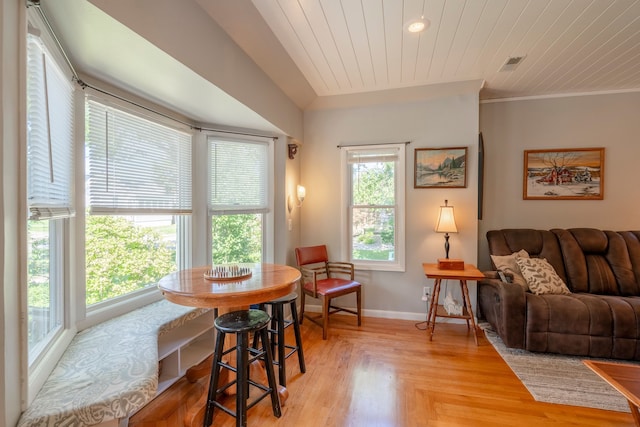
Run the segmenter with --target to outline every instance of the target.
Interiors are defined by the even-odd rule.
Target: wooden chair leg
[[[358,326],[361,326],[361,291],[359,288],[356,293],[357,303],[357,322]]]
[[[326,340],[328,335],[329,321],[330,302],[330,298],[326,297],[322,297],[323,311],[323,340]]]
[[[301,293],[301,307],[299,315],[299,323],[301,324],[303,323],[305,307],[305,293],[303,290]]]

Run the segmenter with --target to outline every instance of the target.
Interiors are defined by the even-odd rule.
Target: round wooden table
[[[299,271],[292,267],[284,265],[261,263],[263,264],[238,264],[251,268],[252,274],[248,278],[236,280],[210,280],[205,278],[205,272],[211,269],[211,265],[174,272],[162,278],[158,284],[166,299],[174,303],[191,307],[229,309],[244,307],[278,298],[295,291],[297,283],[301,276]]]
[[[238,310],[247,309],[250,305],[265,302],[282,297],[296,290],[297,284],[301,276],[299,270],[289,266],[275,264],[261,263],[256,264],[238,264],[242,267],[249,267],[251,271],[251,276],[237,279],[206,279],[205,274],[212,266],[205,266],[174,272],[164,277],[158,282],[158,286],[166,299],[174,303],[187,306],[203,308],[218,308],[220,313]],[[190,427],[202,424],[206,405],[207,393],[204,393],[195,405],[189,409],[184,421],[184,425]],[[202,364],[188,370],[186,376],[190,381],[194,381],[209,373],[210,366]],[[280,387],[279,392],[282,401],[289,394],[284,387]]]

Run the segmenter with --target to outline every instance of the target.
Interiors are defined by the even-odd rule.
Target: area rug
[[[534,353],[523,350],[507,348],[493,329],[488,325],[480,325],[485,332],[486,337],[535,399],[542,402],[579,406],[622,412],[630,412],[627,401],[623,396],[583,364],[584,357],[575,357],[559,355]]]

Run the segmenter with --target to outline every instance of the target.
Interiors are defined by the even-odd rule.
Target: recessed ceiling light
[[[423,31],[428,28],[430,22],[422,17],[419,19],[417,19],[410,22],[407,26],[407,30],[412,33],[418,33]]]

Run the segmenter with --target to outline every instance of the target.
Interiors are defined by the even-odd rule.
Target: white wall
[[[640,230],[640,187],[637,175],[640,146],[638,140],[640,133],[640,92],[629,93],[595,95],[485,103],[480,105],[480,129],[483,133],[485,153],[484,208],[483,220],[479,222],[479,261],[481,268],[489,268],[489,258],[485,234],[488,230],[503,228],[536,228],[540,229],[586,227],[616,230]],[[605,147],[604,199],[579,201],[523,200],[523,184],[524,150],[555,148],[580,148],[585,147]]]
[[[406,269],[404,273],[357,271],[357,278],[364,283],[363,303],[366,315],[413,318],[424,320],[426,305],[421,300],[422,286],[434,284],[423,276],[422,262],[435,262],[437,258],[444,256],[444,236],[433,231],[439,208],[446,198],[454,206],[459,233],[452,235],[450,257],[462,258],[471,263],[476,263],[477,209],[477,188],[478,93],[470,93],[402,103],[388,103],[384,105],[306,111],[304,124],[305,132],[304,144],[301,148],[301,183],[307,188],[307,197],[301,210],[302,220],[301,245],[327,244],[331,258],[336,259],[344,255],[339,253],[344,230],[340,229],[341,208],[340,153],[337,144],[411,141],[406,151]],[[467,187],[462,189],[413,189],[414,149],[426,147],[450,147],[468,146]],[[475,302],[475,283],[471,293]]]
[[[301,184],[300,177],[300,160],[301,156],[299,151],[294,155],[294,159],[288,158],[288,145],[295,143],[293,139],[287,138],[284,142],[284,152],[282,156],[284,167],[285,178],[281,196],[284,204],[284,216],[279,218],[283,221],[281,230],[283,232],[276,234],[276,251],[283,256],[275,261],[296,267],[296,263],[294,251],[300,240],[301,224],[301,208],[297,206],[298,202],[296,194],[297,185]],[[291,213],[288,209],[289,204],[291,207]],[[288,202],[287,198],[290,198],[290,205]]]
[[[302,134],[302,112],[285,94],[231,38],[225,33],[223,29],[210,19],[201,7],[192,2],[178,2],[171,0],[138,0],[134,8],[129,1],[95,0],[92,3],[152,43],[279,128],[285,133],[299,139]]]
[[[20,362],[19,317],[18,254],[19,243],[17,221],[19,208],[18,187],[19,108],[20,107],[19,94],[20,86],[18,76],[21,69],[17,40],[22,40],[20,35],[24,30],[24,6],[22,2],[14,1],[0,1],[0,96],[2,100],[0,107],[0,161],[2,168],[0,179],[0,206],[3,223],[0,229],[0,273],[1,277],[0,294],[0,427],[16,425],[20,412]]]

